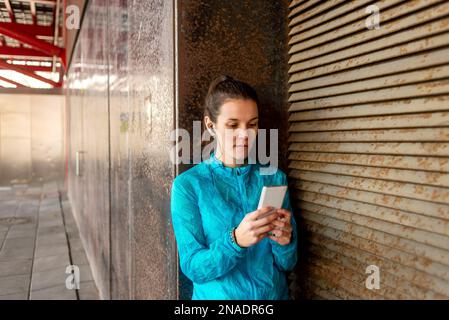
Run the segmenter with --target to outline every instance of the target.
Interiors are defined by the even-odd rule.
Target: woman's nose
[[[247,129],[238,129],[236,133],[236,137],[239,138],[247,138],[248,136],[248,134]]]
[[[256,134],[255,130],[254,130],[251,128],[247,128],[245,129],[237,129],[236,136],[238,138],[250,138]]]

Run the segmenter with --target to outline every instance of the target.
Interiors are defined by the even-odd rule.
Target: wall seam
[[[111,225],[112,219],[112,200],[111,177],[111,169],[112,165],[111,154],[111,129],[110,94],[110,56],[109,52],[110,36],[110,32],[106,32],[106,43],[107,45],[106,50],[107,74],[107,90],[108,130],[108,187],[109,215],[109,221],[108,225],[109,231],[109,291],[109,299],[112,299],[112,261],[112,229]],[[110,16],[110,5],[106,3],[106,30],[109,30]]]
[[[173,44],[174,66],[174,112],[173,129],[176,130],[179,126],[179,87],[178,83],[179,83],[178,52],[179,48],[178,40],[178,23],[179,25],[178,16],[178,11],[177,0],[173,0],[173,9],[174,15],[173,24]],[[176,299],[180,300],[179,299],[179,275],[178,252],[177,248],[176,241],[174,245],[175,249],[176,275]],[[176,151],[175,156],[175,162],[173,165],[173,177],[175,178],[179,173],[179,167],[177,164],[178,153]]]

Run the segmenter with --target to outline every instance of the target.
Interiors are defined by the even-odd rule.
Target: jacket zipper
[[[243,216],[248,213],[245,211],[247,211],[245,197],[241,172],[240,172],[238,168],[236,171],[236,177],[238,182],[240,194],[242,208],[243,212]]]

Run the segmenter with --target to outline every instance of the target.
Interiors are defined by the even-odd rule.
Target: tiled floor
[[[0,300],[11,299],[29,299],[33,300],[52,299],[75,300],[98,299],[98,294],[82,244],[76,224],[72,215],[68,201],[58,191],[56,183],[48,183],[41,185],[16,185],[12,187],[0,187]],[[66,282],[67,278],[71,277],[71,273],[66,273],[66,268],[72,265],[79,267],[79,289],[67,289]]]

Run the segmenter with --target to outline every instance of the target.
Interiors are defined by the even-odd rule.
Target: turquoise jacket
[[[171,207],[172,221],[178,249],[181,270],[193,283],[193,291],[192,300],[216,300],[220,299],[243,300],[289,300],[289,294],[287,285],[286,272],[293,269],[297,261],[297,230],[288,191],[282,207],[292,212],[291,222],[293,230],[290,244],[283,246],[268,238],[264,238],[256,244],[247,248],[243,248],[232,242],[229,230],[238,225],[246,214],[256,210],[263,186],[280,185],[287,185],[286,174],[279,169],[272,175],[261,175],[259,169],[263,166],[258,163],[235,168],[227,167],[212,153],[211,157],[177,176],[172,184]]]

